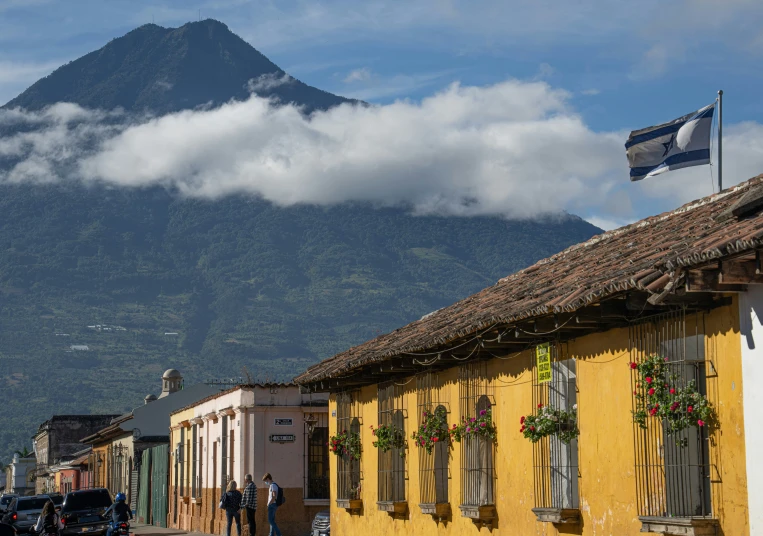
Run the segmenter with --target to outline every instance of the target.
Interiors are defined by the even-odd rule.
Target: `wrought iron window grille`
[[[304,436],[305,447],[304,458],[304,499],[319,499],[324,500],[330,498],[329,489],[329,455],[327,445],[329,440],[328,425],[328,413],[323,413],[312,414],[314,422],[305,425]]]
[[[657,419],[649,417],[644,430],[634,423],[634,440],[637,507],[643,530],[675,534],[705,534],[704,530],[713,530],[717,522],[713,512],[711,492],[711,468],[707,427],[692,427],[670,436],[665,425]],[[670,374],[677,386],[683,387],[693,381],[701,395],[707,395],[707,369],[712,367],[706,356],[704,313],[698,313],[687,317],[685,309],[681,309],[646,319],[630,327],[629,342],[631,362],[638,363],[656,354],[664,358]],[[632,390],[636,392],[639,381],[637,370],[632,371]],[[636,395],[632,401],[636,411]]]
[[[361,490],[362,478],[360,460],[356,459],[345,453],[337,462],[337,506],[353,512],[358,512],[362,509]],[[362,424],[360,414],[360,408],[357,391],[342,391],[337,394],[337,433],[345,430],[360,435]]]
[[[377,504],[379,509],[394,514],[404,514],[407,509],[406,498],[406,459],[404,446],[395,446],[386,452],[378,449],[378,495]],[[392,426],[401,431],[405,438],[405,415],[403,387],[393,382],[386,382],[378,385],[378,425]]]
[[[420,500],[419,507],[423,513],[431,515],[440,522],[450,517],[449,487],[450,481],[450,446],[449,442],[437,442],[431,453],[418,445]],[[447,391],[443,390],[439,374],[428,371],[416,375],[417,401],[417,420],[420,428],[425,421],[425,412],[443,412],[446,416],[450,416],[450,404],[447,398]]]
[[[533,511],[539,521],[561,524],[574,524],[580,522],[578,478],[579,478],[578,455],[578,442],[577,437],[566,443],[559,436],[566,428],[577,424],[558,422],[557,433],[542,438],[533,444],[534,491],[535,505]],[[556,342],[550,344],[551,377],[550,381],[540,383],[536,360],[533,370],[533,412],[539,405],[566,412],[577,409],[576,361],[565,352],[566,347]]]
[[[477,435],[470,435],[461,442],[461,501],[460,508],[463,516],[471,519],[478,525],[485,524],[492,528],[492,521],[496,517],[495,500],[495,442],[489,438]],[[495,403],[494,386],[487,376],[487,362],[482,360],[465,363],[459,367],[459,409],[461,416],[467,419],[476,418],[481,410],[487,410]]]

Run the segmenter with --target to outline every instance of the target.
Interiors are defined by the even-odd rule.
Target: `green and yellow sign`
[[[550,382],[552,377],[551,370],[550,343],[544,343],[536,347],[536,355],[538,382],[541,383]]]

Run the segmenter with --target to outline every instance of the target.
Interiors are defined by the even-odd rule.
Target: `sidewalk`
[[[179,535],[202,536],[209,536],[209,535],[196,532],[189,533],[178,529],[165,528],[131,522],[130,525],[130,533],[132,534],[144,536],[175,536]]]

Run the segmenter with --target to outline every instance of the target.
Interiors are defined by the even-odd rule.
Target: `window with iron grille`
[[[235,432],[232,428],[230,431],[229,460],[229,472],[228,470],[229,479],[233,479],[235,474],[234,469],[235,455],[234,457],[235,447]]]
[[[419,470],[420,502],[422,506],[427,505],[444,504],[449,502],[449,444],[443,441],[437,443],[431,453],[427,452],[425,448],[417,448],[419,459]],[[445,397],[437,373],[425,372],[416,376],[418,426],[424,424],[424,412],[449,414],[449,404]]]
[[[405,481],[405,447],[393,447],[386,452],[378,451],[378,502],[383,503],[405,502],[406,498]],[[402,432],[405,438],[405,431],[404,400],[402,387],[392,382],[388,382],[378,385],[378,425],[393,426]]]
[[[222,415],[221,450],[221,487],[223,492],[226,490],[228,482],[228,415]]]
[[[184,496],[185,474],[185,464],[186,460],[185,449],[185,428],[181,426],[180,431],[180,438],[178,446],[178,450],[179,476],[179,490],[180,496]]]
[[[534,485],[535,509],[571,510],[579,509],[578,479],[578,442],[576,438],[566,443],[560,439],[559,433],[567,431],[570,426],[577,426],[573,423],[559,421],[557,425],[557,433],[542,438],[533,445]],[[549,347],[551,366],[551,381],[540,382],[536,362],[533,372],[533,409],[539,405],[564,412],[577,410],[576,360],[564,355],[563,346],[557,343],[551,343]]]
[[[186,478],[184,482],[185,496],[189,496],[191,489],[191,447],[192,441],[189,436],[186,441],[186,446],[185,451],[184,461],[187,466],[185,470]]]
[[[693,518],[712,518],[709,453],[706,427],[691,427],[674,434],[668,435],[666,425],[655,418],[647,418],[646,430],[634,424],[635,465],[638,513],[642,517]],[[705,349],[704,314],[698,314],[687,317],[684,309],[650,318],[630,328],[630,346],[631,362],[638,363],[654,355],[663,358],[676,388],[684,388],[692,381],[700,394],[707,395],[707,379]],[[634,392],[641,388],[637,371],[633,370],[632,378]],[[637,399],[634,395],[634,411]]]
[[[203,459],[204,461],[203,435],[199,435],[198,440],[198,474],[196,480],[196,488],[198,491],[199,496],[201,496],[203,491],[203,478],[204,470]]]
[[[312,434],[305,425],[305,443],[306,447],[305,456],[306,460],[305,483],[304,493],[306,499],[329,499],[329,471],[328,466],[329,462],[327,445],[329,441],[328,424],[328,413],[315,413],[317,421],[312,429]]]
[[[347,454],[343,454],[337,465],[337,499],[344,500],[360,499],[361,474],[360,467],[360,460],[356,460]],[[357,391],[346,391],[337,393],[337,433],[346,430],[355,434],[360,434],[360,410]]]
[[[192,430],[192,446],[191,469],[191,496],[195,499],[197,496],[197,465],[198,455],[197,451],[198,443],[198,432],[197,425],[193,423]]]
[[[477,435],[473,435],[462,440],[461,457],[461,507],[477,507],[495,504],[495,485],[494,454],[495,444],[492,439]],[[459,370],[459,409],[462,417],[467,419],[476,418],[480,411],[491,408],[494,401],[494,389],[492,384],[487,378],[487,364],[483,360],[462,365]],[[492,420],[495,424],[495,414]]]

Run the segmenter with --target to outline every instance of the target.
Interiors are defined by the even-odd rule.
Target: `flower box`
[[[579,524],[581,520],[579,509],[546,508],[533,508],[532,510],[539,522],[547,522],[557,524]]]
[[[441,521],[450,517],[451,511],[450,503],[420,503],[419,506],[423,514],[431,515]]]
[[[363,504],[361,499],[337,499],[336,502],[338,508],[342,508],[348,511],[353,512],[359,512],[362,508]]]
[[[717,534],[718,520],[710,518],[682,517],[683,518],[665,517],[639,516],[642,525],[641,532],[649,532],[670,535],[695,536],[714,536]]]

